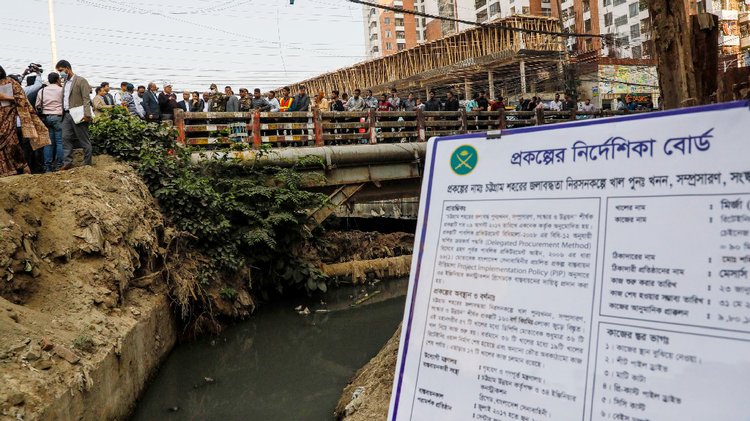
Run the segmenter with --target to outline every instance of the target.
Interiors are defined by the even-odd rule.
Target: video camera
[[[24,75],[26,75],[30,73],[39,73],[39,74],[43,73],[43,69],[41,64],[33,63],[34,62],[30,63],[26,70],[24,71]]]

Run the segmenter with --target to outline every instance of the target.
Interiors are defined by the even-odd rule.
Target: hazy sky
[[[122,80],[137,85],[152,81],[160,85],[168,81],[178,90],[206,90],[211,82],[233,86],[236,93],[239,87],[270,89],[365,60],[364,35],[361,7],[344,0],[296,0],[293,6],[286,0],[55,0],[58,59],[70,60],[76,73],[86,77],[92,85],[105,80],[118,87]],[[0,64],[10,73],[21,73],[30,61],[42,64],[46,73],[52,69],[47,0],[0,0]]]

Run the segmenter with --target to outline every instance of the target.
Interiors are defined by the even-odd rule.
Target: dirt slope
[[[128,166],[99,156],[96,167],[79,168],[60,174],[0,178],[0,419],[38,419],[47,406],[65,393],[90,390],[99,386],[93,383],[92,370],[108,355],[119,354],[121,341],[143,316],[159,305],[164,305],[166,288],[160,278],[147,276],[158,258],[164,227],[162,218],[145,186]]]
[[[375,421],[387,419],[391,393],[396,365],[401,331],[400,327],[380,352],[366,365],[358,371],[344,390],[335,410],[335,419],[341,421]]]

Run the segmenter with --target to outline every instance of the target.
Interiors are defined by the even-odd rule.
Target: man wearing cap
[[[216,83],[210,84],[210,100],[206,103],[208,103],[208,111],[213,112],[223,112],[227,111],[227,102],[229,97],[218,91]]]
[[[173,120],[174,109],[178,107],[176,99],[176,95],[172,91],[172,85],[168,83],[164,85],[164,91],[159,94],[158,99],[159,106],[162,120]]]

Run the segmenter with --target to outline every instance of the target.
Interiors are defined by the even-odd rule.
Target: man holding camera
[[[61,60],[56,64],[56,69],[64,82],[63,93],[63,149],[64,157],[62,170],[72,169],[73,159],[73,148],[76,143],[84,150],[84,165],[92,165],[92,148],[87,127],[92,120],[92,113],[90,95],[91,87],[86,79],[75,74],[70,63],[65,60]]]

